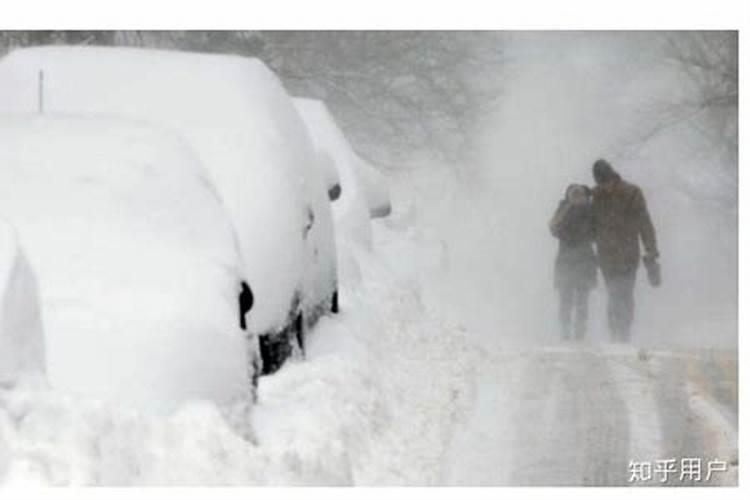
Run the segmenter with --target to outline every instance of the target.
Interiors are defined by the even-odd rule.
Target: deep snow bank
[[[44,335],[36,279],[34,274],[18,241],[15,230],[7,223],[0,219],[0,386],[11,386],[26,376],[37,378],[45,372]]]
[[[415,228],[409,211],[397,211],[390,219],[374,222],[378,250],[358,256],[362,277],[361,286],[342,289],[342,314],[322,320],[310,334],[306,361],[289,363],[274,375],[261,378],[258,404],[254,407],[253,420],[257,444],[246,443],[231,431],[214,406],[206,403],[186,405],[169,418],[154,417],[47,392],[16,391],[0,394],[0,480],[10,483],[151,485],[156,484],[282,484],[436,484],[443,478],[444,454],[457,423],[462,421],[473,396],[474,371],[479,353],[469,344],[463,331],[443,319],[441,311],[425,299],[428,286],[422,279],[441,264],[432,236]],[[409,206],[404,199],[395,206]]]

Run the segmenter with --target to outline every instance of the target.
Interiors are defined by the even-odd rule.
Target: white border
[[[740,29],[741,82],[740,101],[740,165],[744,164],[744,149],[749,143],[747,129],[742,125],[750,122],[744,97],[749,90],[745,73],[750,35],[746,33],[750,16],[750,3],[746,0],[632,0],[617,2],[610,0],[527,0],[518,2],[465,0],[455,2],[390,0],[364,2],[337,0],[316,0],[293,2],[286,0],[238,1],[226,0],[157,2],[153,0],[73,0],[53,1],[29,0],[12,4],[5,2],[0,10],[0,29],[414,29]],[[72,499],[176,497],[181,499],[225,497],[246,499],[249,495],[262,495],[264,499],[284,498],[325,499],[359,497],[365,498],[428,497],[432,500],[449,497],[497,498],[501,496],[532,498],[549,495],[562,498],[622,498],[634,495],[652,497],[686,499],[705,495],[714,498],[746,498],[750,487],[750,444],[744,426],[740,431],[740,488],[720,489],[694,489],[552,488],[459,488],[359,489],[333,488],[299,489],[275,488],[249,491],[243,488],[55,489],[0,489],[3,498],[52,496]],[[749,273],[747,267],[748,231],[742,227],[748,220],[746,175],[740,172],[740,304],[750,304],[747,290]],[[747,422],[750,379],[745,368],[749,343],[750,307],[740,308],[740,415]]]

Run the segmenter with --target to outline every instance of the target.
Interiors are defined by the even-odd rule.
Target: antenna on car
[[[40,69],[38,76],[38,110],[40,114],[44,114],[44,71]]]

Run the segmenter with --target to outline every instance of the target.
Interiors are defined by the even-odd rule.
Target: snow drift
[[[0,119],[0,213],[16,226],[34,268],[38,272],[46,331],[48,374],[53,387],[79,395],[107,400],[117,405],[167,413],[189,399],[207,399],[222,403],[246,398],[251,392],[248,356],[258,339],[246,339],[238,321],[237,298],[240,281],[240,265],[234,234],[221,204],[195,155],[181,140],[170,133],[140,124],[111,120],[64,117],[52,118],[16,118]]]
[[[437,262],[424,249],[432,247],[407,224],[398,229],[377,226],[390,219],[375,222],[378,252],[363,252],[360,262],[365,279],[360,287],[342,289],[342,314],[321,319],[309,340],[305,362],[289,362],[275,374],[259,379],[258,404],[253,408],[252,421],[258,443],[253,444],[237,436],[213,405],[198,402],[186,404],[170,416],[149,415],[111,404],[86,401],[57,392],[34,390],[0,392],[0,484],[140,486],[169,485],[420,485],[441,483],[449,439],[469,408],[477,353],[461,330],[441,319],[440,310],[422,302],[428,285],[417,280],[415,271],[428,273]]]
[[[37,378],[45,373],[44,334],[41,317],[36,278],[18,241],[15,230],[7,223],[0,219],[0,386],[13,386],[26,377]]]

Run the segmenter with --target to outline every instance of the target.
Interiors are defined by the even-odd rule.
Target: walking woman
[[[569,339],[574,335],[576,339],[583,339],[585,335],[588,315],[588,301],[590,292],[596,284],[596,273],[597,265],[593,247],[594,229],[591,207],[591,191],[586,185],[572,184],[566,190],[565,195],[549,224],[552,235],[560,240],[555,265],[555,286],[559,293],[559,313],[563,339]]]

